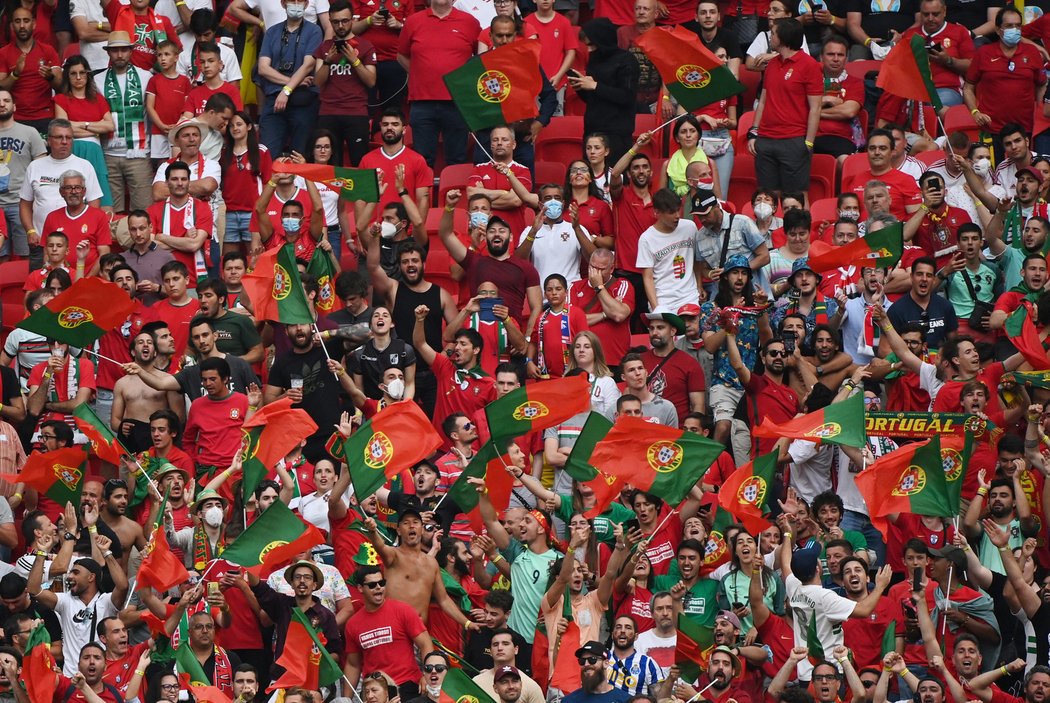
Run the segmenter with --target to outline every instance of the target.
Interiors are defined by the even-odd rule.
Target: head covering
[[[595,48],[589,53],[588,66],[592,60],[604,60],[620,51],[617,36],[617,28],[608,17],[599,17],[589,21],[582,26],[582,32],[589,41]]]
[[[687,316],[694,317],[698,317],[701,313],[699,305],[690,303],[683,305],[678,309],[677,314],[680,317]]]
[[[493,682],[498,681],[507,676],[513,676],[521,680],[521,675],[518,669],[513,666],[506,665],[500,667],[493,672]]]
[[[795,260],[792,265],[791,275],[789,277],[789,281],[793,287],[794,285],[794,278],[796,273],[804,270],[812,272],[817,278],[818,285],[822,279],[822,275],[814,270],[809,264],[807,256]]]
[[[489,220],[486,226],[486,231],[491,228],[495,225],[500,224],[510,229],[510,224],[504,219],[498,215],[492,215]]]
[[[1015,178],[1023,173],[1030,175],[1040,184],[1042,184],[1044,179],[1042,173],[1037,169],[1032,166],[1026,166],[1016,170]]]
[[[962,572],[966,572],[967,560],[964,550],[954,545],[948,545],[940,549],[929,549],[929,556],[936,558],[942,558],[951,562],[956,569]]]
[[[163,477],[172,472],[178,473],[182,475],[184,482],[188,482],[189,478],[189,472],[168,462],[161,463],[152,477],[154,481],[159,483]]]
[[[91,558],[82,558],[75,561],[73,566],[79,566],[92,573],[98,578],[103,573],[103,567],[98,562]]]
[[[196,127],[200,130],[201,140],[202,144],[210,132],[209,126],[196,118],[188,118],[179,122],[169,131],[168,138],[169,142],[174,145],[180,131],[185,128],[190,127]]]
[[[604,644],[598,641],[591,640],[576,650],[575,655],[578,658],[587,655],[591,655],[596,656],[602,659],[605,659],[607,653]]]
[[[362,566],[382,566],[382,561],[375,547],[370,542],[364,542],[359,548],[352,560],[355,563]]]
[[[725,620],[734,626],[736,629],[741,630],[742,626],[740,619],[735,613],[729,610],[720,610],[716,616],[715,621],[721,620]]]
[[[726,259],[723,269],[723,273],[727,272],[734,269],[741,268],[750,270],[750,263],[747,257],[742,254],[734,254]]]
[[[705,188],[697,188],[693,196],[691,204],[691,214],[695,216],[702,216],[707,214],[719,201],[712,190]]]
[[[649,321],[660,320],[666,322],[674,327],[678,334],[685,334],[686,330],[685,325],[680,317],[663,308],[658,308],[652,312],[648,313],[643,316]]]
[[[712,650],[711,655],[718,652],[726,654],[730,657],[732,664],[734,675],[735,678],[741,674],[741,664],[739,659],[736,654],[734,654],[731,648],[725,645],[719,645]],[[710,655],[708,660],[710,662]]]
[[[287,567],[284,572],[284,578],[287,583],[294,586],[293,577],[296,570],[300,568],[309,568],[313,574],[315,583],[313,591],[316,591],[324,585],[324,577],[322,572],[318,566],[313,562],[308,560],[299,560]]]
[[[227,499],[214,490],[208,489],[204,489],[196,495],[191,506],[191,512],[196,512],[203,503],[208,500],[220,500],[223,509],[227,508],[228,503]]]
[[[129,48],[133,47],[129,33],[126,31],[111,31],[108,36],[108,40],[103,49]]]

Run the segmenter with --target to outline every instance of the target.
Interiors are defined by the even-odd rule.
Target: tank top
[[[398,287],[395,301],[391,314],[395,331],[399,338],[411,344],[415,322],[415,308],[420,305],[426,305],[430,312],[424,324],[425,341],[439,354],[443,348],[442,333],[441,288],[436,284],[431,284],[427,291],[421,293],[413,291],[402,282]],[[417,355],[417,377],[422,370],[429,374],[429,366]]]

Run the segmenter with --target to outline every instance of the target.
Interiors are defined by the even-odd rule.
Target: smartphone
[[[336,50],[341,52],[348,42],[344,39],[333,39],[333,45]]]
[[[573,77],[580,78],[583,76],[578,70],[574,69],[569,69],[568,73],[572,75]]]
[[[793,355],[796,347],[796,333],[789,331],[782,333],[782,337],[786,353],[789,355]]]
[[[731,605],[734,610],[743,608],[745,607],[743,603],[739,602],[735,602]]]
[[[495,316],[493,310],[494,306],[499,305],[503,305],[503,300],[499,297],[480,298],[479,304],[480,308],[479,315],[480,320],[486,322],[495,322],[497,318]]]
[[[210,581],[207,585],[208,596],[210,597],[219,593],[220,587],[218,582]]]
[[[623,524],[623,529],[625,534],[631,530],[636,530],[640,529],[640,524],[637,518],[631,518],[633,519],[626,520]]]
[[[817,12],[823,10],[823,4],[819,2],[811,2],[811,4],[813,12]]]
[[[923,572],[922,568],[914,568],[912,574],[912,592],[922,592],[922,580]]]

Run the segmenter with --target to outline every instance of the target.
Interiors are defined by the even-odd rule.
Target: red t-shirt
[[[133,65],[147,71],[152,71],[156,62],[156,46],[164,40],[174,41],[181,53],[182,47],[178,34],[169,18],[150,9],[146,14],[136,14],[130,5],[124,5],[119,2],[111,2],[104,6],[105,12],[114,30],[125,30],[132,34],[132,52],[131,61]]]
[[[540,40],[540,66],[549,78],[553,76],[560,70],[568,52],[578,50],[578,28],[573,27],[567,18],[556,11],[552,18],[545,22],[540,20],[535,13],[529,15],[525,20],[526,31],[536,35]],[[559,91],[567,82],[564,76],[554,88]]]
[[[368,116],[368,89],[361,80],[356,70],[345,57],[341,57],[333,64],[329,66],[329,77],[320,91],[321,101],[319,115],[341,115]],[[374,66],[377,62],[376,49],[366,37],[356,37],[350,40],[351,45],[357,50],[360,61],[367,66]],[[332,44],[332,40],[325,40],[313,54],[318,61],[323,61]]]
[[[867,618],[850,618],[842,623],[844,642],[852,651],[857,668],[876,666],[881,662],[882,657],[881,644],[887,627],[896,619],[893,604],[887,599],[883,598],[878,603],[874,612]]]
[[[990,117],[992,123],[985,129],[995,134],[1007,123],[1015,122],[1021,124],[1026,133],[1032,133],[1034,124],[1034,113],[1032,107],[1036,101],[1036,89],[1046,82],[1041,55],[1034,45],[1022,43],[1016,47],[1012,56],[1006,56],[1000,41],[980,47],[976,51],[966,75],[966,81],[976,86],[978,109]]]
[[[801,405],[797,394],[788,385],[777,383],[768,379],[764,374],[752,373],[746,388],[749,393],[745,394],[747,399],[748,423],[754,426],[767,419],[773,423],[782,423],[794,418],[797,413],[801,411]],[[770,452],[777,439],[755,437],[752,441],[753,455],[757,456]]]
[[[253,212],[255,204],[262,192],[263,184],[272,177],[272,159],[265,145],[260,144],[258,148],[260,175],[253,173],[247,152],[239,156],[235,155],[231,156],[229,165],[223,173],[223,196],[228,212]],[[275,226],[280,226],[279,217],[274,222]]]
[[[96,389],[95,373],[94,364],[86,356],[82,359],[71,359],[53,375],[52,383],[58,402],[71,401],[73,397],[70,393],[69,373],[73,372],[73,366],[75,362],[78,376],[75,380],[78,388],[85,388]],[[42,385],[44,371],[47,366],[47,361],[36,364],[30,373],[27,387],[32,388]],[[45,412],[40,416],[39,421],[52,420],[66,421],[72,427],[74,423],[71,415],[55,412]]]
[[[794,632],[790,624],[780,616],[770,613],[768,618],[757,629],[762,643],[769,647],[772,653],[772,661],[764,663],[763,670],[767,676],[773,677],[787,660],[794,645]]]
[[[919,516],[911,513],[900,513],[895,522],[889,523],[889,531],[887,547],[887,561],[894,573],[906,573],[903,558],[903,551],[904,545],[909,539],[916,538],[921,539],[930,549],[941,549],[951,544],[955,531],[950,521],[943,530],[931,530],[926,527]]]
[[[452,98],[442,78],[445,74],[461,66],[475,54],[481,28],[476,18],[461,10],[453,8],[449,14],[441,18],[437,17],[431,8],[410,15],[405,21],[399,40],[398,51],[412,62],[408,82],[408,97],[409,101],[428,100],[448,101]]]
[[[888,600],[893,609],[896,622],[896,635],[905,637],[905,644],[903,654],[906,664],[928,664],[924,646],[921,641],[908,643],[907,638],[907,619],[906,608],[911,609],[912,605],[911,596],[912,583],[910,574],[906,574],[906,579],[891,586],[884,600]],[[927,606],[930,611],[936,606],[935,599],[936,584],[932,580],[928,580],[925,589]]]
[[[469,290],[473,294],[482,282],[491,282],[496,285],[512,317],[521,325],[523,320],[522,316],[528,288],[540,286],[538,270],[529,262],[514,256],[499,261],[489,256],[482,256],[469,250],[461,263]]]
[[[144,324],[158,320],[156,308],[144,306],[141,301],[135,300],[135,308],[124,324],[118,328],[110,330],[99,339],[99,353],[105,356],[126,363],[131,361],[129,346],[130,342],[141,330]],[[98,388],[107,389],[113,389],[117,380],[124,376],[123,370],[115,364],[105,361],[99,365],[96,379]]]
[[[362,36],[370,41],[376,51],[376,61],[396,61],[400,36],[400,32],[384,25],[376,23],[367,27]],[[388,2],[381,0],[354,0],[353,4],[355,20],[363,19],[376,13],[381,7],[385,7],[393,18],[403,24],[407,16],[414,11],[413,2],[403,0],[395,0]]]
[[[47,277],[54,268],[60,268],[68,273],[72,274],[70,268],[64,265],[57,267],[50,267],[45,264],[44,268],[34,270],[29,274],[23,287],[25,291],[37,290],[44,287],[44,283]],[[0,218],[0,222],[4,222],[4,218]]]
[[[771,60],[765,71],[764,90],[766,96],[763,113],[758,135],[765,138],[782,139],[804,137],[806,133],[809,113],[808,97],[824,95],[823,72],[819,63],[804,52],[798,51],[788,59],[778,55]]]
[[[405,603],[388,597],[380,608],[371,613],[364,609],[354,612],[345,625],[346,652],[361,655],[362,671],[382,671],[389,675],[398,685],[419,679],[420,675],[413,649],[413,638],[427,631],[423,621],[413,608]]]
[[[613,602],[619,605],[615,616],[630,615],[635,619],[638,633],[651,629],[655,626],[650,607],[651,600],[653,593],[644,587],[636,585],[632,593],[621,597],[614,597]]]
[[[182,108],[182,113],[191,113],[195,116],[201,115],[204,111],[206,102],[215,94],[220,93],[228,95],[233,101],[237,111],[243,110],[243,104],[239,88],[232,83],[224,81],[218,88],[211,88],[204,84],[191,88]]]
[[[235,626],[226,628],[218,628],[216,632],[216,640],[219,645],[228,650],[261,649],[265,646],[263,640],[261,630],[256,624],[257,619],[245,595],[239,588],[233,587],[221,590],[229,607],[231,619]]]
[[[34,40],[25,61],[23,70],[11,89],[17,109],[17,120],[24,121],[49,119],[55,117],[51,83],[40,75],[39,70],[40,65],[55,66],[60,65],[59,57],[55,49],[50,45]],[[15,42],[0,47],[0,72],[8,74],[12,73],[22,52]]]
[[[972,222],[965,210],[950,206],[946,206],[944,212],[936,215],[931,212],[927,212],[921,222],[912,240],[914,245],[922,248],[927,255],[935,257],[938,268],[943,267],[947,264],[958,249],[957,233],[960,225]],[[932,220],[935,215],[939,219],[936,223]]]
[[[52,699],[53,703],[87,703],[87,699],[82,692],[73,685],[71,679],[63,675],[59,675],[57,686]],[[111,688],[103,687],[102,691],[96,694],[100,699],[106,703],[124,703],[113,692]],[[65,695],[71,691],[71,695]]]
[[[926,44],[932,43],[941,45],[943,53],[956,59],[972,59],[975,49],[969,30],[963,25],[951,22],[946,22],[943,27],[932,35],[927,35],[921,25],[908,28],[902,35],[902,40],[908,41],[913,34],[922,36]],[[930,67],[935,87],[940,88],[948,88],[958,90],[960,86],[960,75],[949,68],[934,61],[930,61]],[[1022,28],[1022,35],[1026,34]]]
[[[194,228],[210,233],[213,226],[213,217],[211,209],[208,204],[190,196],[186,204],[179,208],[167,205],[170,199],[153,203],[148,210],[154,232],[176,237],[185,237],[188,223]],[[195,253],[172,250],[172,254],[175,260],[182,262],[189,269],[189,287],[194,287],[197,281]],[[203,247],[207,249],[207,242]],[[164,215],[170,210],[167,217]],[[188,212],[186,208],[192,208]]]
[[[392,156],[388,156],[381,147],[366,154],[361,160],[358,168],[367,169],[378,169],[380,175],[386,183],[393,184],[395,167],[403,164],[405,168],[404,186],[409,193],[414,194],[418,188],[433,188],[433,171],[419,153],[402,145],[402,148]],[[376,211],[378,219],[383,209],[390,203],[401,201],[395,189],[388,187],[381,196]]]
[[[630,346],[630,318],[634,311],[635,301],[633,287],[627,279],[613,278],[606,287],[607,292],[620,302],[628,306],[630,310],[627,319],[618,323],[608,318],[603,319],[590,327],[600,340],[607,364],[618,365],[622,357]],[[597,293],[585,277],[571,284],[568,299],[571,304],[588,314],[599,313],[602,309],[600,302],[594,302]]]
[[[148,641],[138,644],[129,646],[128,651],[123,657],[113,660],[106,659],[105,671],[102,678],[103,682],[113,686],[125,697],[142,653],[149,645]]]
[[[457,380],[458,370],[451,360],[444,354],[438,353],[430,367],[437,381],[437,401],[433,418],[433,424],[439,431],[444,419],[454,412],[461,412],[470,417],[479,409],[496,398],[494,381],[490,376],[478,377],[468,374]]]
[[[614,210],[616,227],[615,248],[616,261],[615,265],[617,270],[637,273],[641,273],[636,264],[640,235],[657,221],[651,200],[647,204],[635,192],[631,185],[625,185],[620,192],[620,196],[614,200]]]
[[[1001,362],[994,362],[980,370],[975,379],[982,381],[989,390],[989,398],[986,408],[986,413],[1002,415],[1003,411],[1000,404],[997,390],[1000,381],[1006,370]],[[969,382],[951,380],[944,383],[933,403],[932,410],[936,412],[959,412],[962,388]]]
[[[87,240],[91,246],[85,263],[85,270],[89,270],[99,258],[98,246],[112,246],[112,234],[110,228],[110,217],[99,208],[88,206],[79,214],[71,217],[64,206],[48,214],[44,222],[43,229],[44,233],[63,232],[69,239],[69,252],[67,256],[67,263],[71,268],[77,265],[76,247],[82,241]]]
[[[189,323],[196,316],[200,314],[200,306],[197,300],[190,298],[185,305],[178,306],[174,305],[167,299],[157,302],[153,307],[159,319],[167,323],[172,334],[175,347],[175,355],[180,358],[185,352],[189,339]]]
[[[675,405],[680,423],[690,411],[689,392],[702,392],[706,389],[703,371],[699,364],[692,356],[677,349],[672,352],[670,358],[658,357],[651,348],[642,355],[643,362],[650,375],[648,385],[650,391]]]
[[[174,125],[179,121],[188,96],[192,88],[189,78],[181,74],[171,78],[159,73],[151,77],[146,87],[146,94],[155,96],[154,109],[158,116],[167,124]],[[160,135],[166,134],[161,128],[151,122],[151,134]],[[260,144],[260,149],[264,148]]]
[[[97,93],[93,99],[79,98],[60,93],[54,96],[54,103],[65,111],[68,120],[74,123],[100,121],[110,109],[108,102],[102,95]]]
[[[546,371],[552,378],[561,378],[567,370],[567,364],[572,352],[571,347],[572,341],[577,333],[588,329],[586,315],[579,306],[570,306],[559,313],[546,310],[538,317],[532,333],[532,338],[538,347],[538,357],[542,357]]]
[[[675,556],[682,535],[682,522],[677,512],[668,517],[671,508],[665,504],[661,509],[656,525],[664,524],[656,533],[644,535],[648,541],[646,554],[650,561],[653,574],[660,575],[667,574],[669,567]]]
[[[244,421],[248,408],[248,400],[246,395],[234,392],[221,399],[215,400],[206,395],[194,400],[189,409],[183,440],[184,449],[194,461],[200,464],[224,468],[229,466],[232,459],[240,449],[243,437],[240,429]]]
[[[486,373],[494,377],[496,368],[501,363],[510,361],[509,350],[504,346],[501,351],[502,342],[507,342],[504,323],[498,320],[488,321],[480,320],[476,315],[471,315],[464,323],[464,327],[475,330],[481,335],[484,345],[478,360],[479,364]]]
[[[861,202],[863,209],[864,187],[870,180],[879,180],[886,184],[891,198],[890,212],[903,222],[911,218],[905,207],[911,205],[918,205],[922,202],[918,185],[913,177],[895,169],[891,169],[886,173],[876,176],[868,169],[854,174],[843,180],[841,192],[852,192],[856,193]]]
[[[316,241],[311,238],[310,229],[313,207],[308,191],[301,189],[297,189],[294,195],[287,199],[280,198],[276,192],[272,195],[266,211],[269,220],[273,226],[273,233],[269,240],[263,245],[267,251],[279,248],[289,242],[286,236],[282,222],[282,209],[285,203],[292,199],[301,204],[304,212],[304,218],[300,226],[300,233],[293,243],[295,256],[308,261],[312,258],[313,252],[316,247]],[[249,225],[249,231],[258,232],[258,215],[253,211]]]
[[[840,97],[843,101],[855,101],[863,108],[865,100],[865,88],[862,80],[844,73],[843,79],[837,82],[825,81],[823,95]],[[835,136],[847,139],[852,139],[852,120],[821,118],[819,122],[817,136]]]
[[[493,163],[486,163],[475,167],[467,182],[467,187],[481,187],[486,189],[511,191],[510,179],[496,171]],[[531,211],[527,206],[523,205],[513,209],[501,209],[493,208],[492,213],[501,217],[506,220],[511,230],[511,238],[509,251],[513,253],[517,239],[521,233],[530,223]],[[527,189],[531,191],[533,186],[531,172],[524,166],[512,161],[508,167]]]

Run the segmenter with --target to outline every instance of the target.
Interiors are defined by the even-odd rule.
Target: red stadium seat
[[[568,163],[537,161],[534,166],[534,193],[542,184],[552,183],[563,184],[565,179]]]
[[[566,163],[583,155],[583,120],[582,116],[553,117],[550,124],[541,131],[536,144],[536,160]]]
[[[439,191],[436,210],[440,211],[444,206],[446,193],[450,190],[457,189],[464,191],[464,200],[466,196],[465,190],[467,182],[475,167],[473,164],[459,164],[455,165],[447,166],[441,170],[439,181]]]
[[[737,152],[734,162],[732,178],[728,191],[727,200],[736,206],[738,211],[742,211],[743,207],[750,203],[750,199],[757,186],[757,180],[755,169],[754,156],[745,150],[743,153]]]
[[[739,80],[745,87],[745,91],[740,97],[740,104],[738,108],[739,115],[741,118],[744,114],[753,112],[754,105],[758,97],[758,93],[759,85],[763,76],[761,72],[750,71],[745,68],[741,67]]]
[[[851,76],[858,78],[863,81],[869,72],[877,72],[881,70],[882,65],[882,61],[874,60],[859,60],[846,63],[846,72]]]
[[[863,152],[855,154],[849,155],[842,164],[841,180],[843,183],[854,174],[866,171],[869,167],[868,159],[866,153]]]
[[[18,261],[11,261],[0,264],[0,299],[3,303],[23,305],[25,295],[24,286],[29,274],[29,268],[28,259]]]
[[[444,202],[442,199],[440,207],[432,207],[428,211],[425,223],[425,228],[431,241],[431,249],[435,244],[444,251],[444,249],[440,242],[438,231],[441,218],[444,212]],[[469,220],[466,209],[466,198],[464,197],[453,211],[453,228],[455,232],[466,234]]]
[[[940,149],[934,150],[920,152],[914,155],[916,159],[924,164],[927,168],[931,167],[936,163],[945,159],[946,155],[945,151]]]
[[[810,202],[834,196],[837,190],[837,184],[835,176],[836,168],[836,158],[827,154],[814,154],[812,157],[809,196]]]
[[[965,105],[957,105],[948,108],[943,118],[944,128],[947,134],[959,131],[966,133],[972,141],[976,141],[979,137],[980,129],[975,123],[971,114]]]
[[[738,157],[743,152],[748,152],[747,145],[747,133],[753,124],[755,114],[753,111],[745,113],[739,117],[737,127],[737,139],[735,145],[735,150]]]

